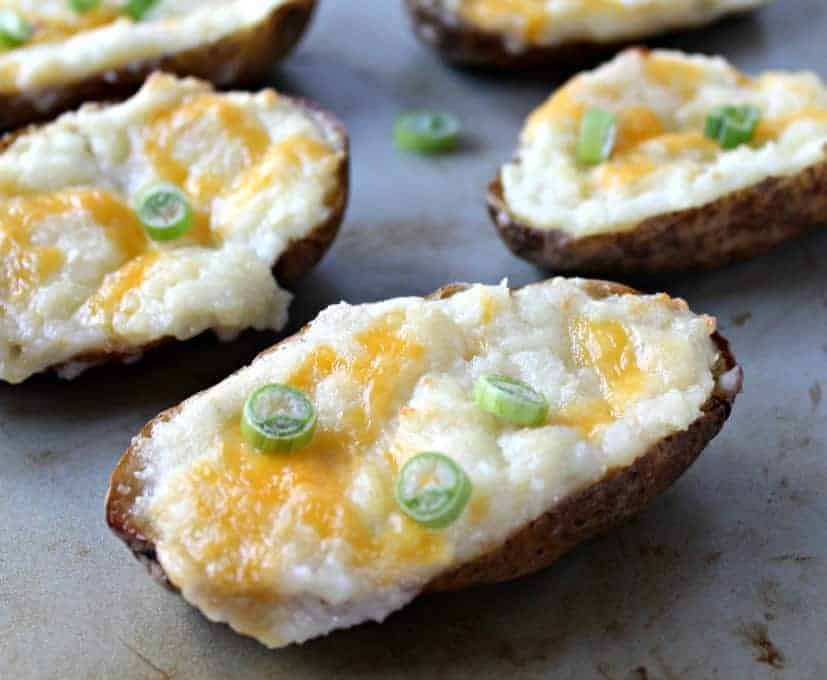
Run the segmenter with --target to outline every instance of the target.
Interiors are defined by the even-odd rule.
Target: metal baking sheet
[[[103,524],[103,501],[110,471],[132,435],[155,413],[220,380],[278,337],[252,333],[227,346],[206,338],[164,350],[131,367],[94,371],[72,384],[41,376],[19,387],[0,386],[0,678],[244,679],[379,678],[599,678],[606,679],[827,678],[827,456],[827,266],[827,234],[815,233],[749,263],[676,280],[635,283],[685,296],[695,309],[717,315],[747,372],[746,388],[727,427],[687,475],[635,522],[577,551],[548,570],[512,584],[423,599],[380,625],[366,625],[301,646],[273,652],[206,620],[179,599],[156,586]],[[523,118],[557,83],[549,76],[494,77],[451,71],[414,41],[397,0],[327,1],[300,51],[273,75],[277,87],[309,97],[338,113],[349,127],[353,145],[353,198],[343,232],[325,262],[297,289],[291,331],[339,299],[357,302],[427,292],[453,280],[496,282],[505,276],[518,285],[542,278],[545,274],[513,257],[498,240],[481,205],[483,186],[511,152]],[[821,0],[781,0],[757,13],[667,41],[685,49],[723,53],[748,71],[773,67],[817,69],[826,77],[827,4]],[[397,112],[416,105],[450,110],[462,118],[470,132],[462,152],[434,160],[394,152],[389,131]]]

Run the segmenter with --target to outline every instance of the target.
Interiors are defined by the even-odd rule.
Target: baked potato
[[[107,523],[153,574],[209,617],[275,648],[370,620],[379,621],[420,594],[507,580],[543,568],[580,543],[638,512],[685,471],[726,421],[741,383],[741,372],[711,317],[692,314],[683,301],[599,281],[555,279],[511,292],[506,286],[454,285],[428,298],[406,298],[359,306],[340,304],[329,308],[299,334],[262,353],[250,366],[155,418],[132,441],[113,474],[106,504]],[[257,423],[275,423],[289,413],[293,435],[282,431],[285,448],[269,449]]]
[[[562,71],[612,53],[631,43],[674,30],[702,26],[730,14],[748,11],[765,4],[771,0],[596,0],[571,0],[563,3],[534,0],[405,0],[416,34],[448,61],[460,65],[497,69],[551,68]]]
[[[266,90],[258,93],[216,93],[207,82],[157,74],[130,100],[110,107],[90,104],[43,127],[35,127],[6,138],[0,151],[0,380],[15,383],[47,368],[57,368],[64,377],[73,377],[89,365],[116,359],[131,361],[146,348],[171,339],[184,340],[211,328],[226,340],[247,328],[282,329],[291,297],[280,285],[294,280],[319,260],[336,235],[347,201],[348,150],[345,131],[335,118],[305,103]],[[169,225],[183,233],[157,232],[156,218],[166,219],[163,210],[171,211]],[[146,211],[159,199],[172,201],[148,215]]]
[[[104,0],[88,11],[75,11],[67,0],[5,0],[1,9],[23,20],[16,40],[5,40],[0,30],[0,129],[15,128],[32,122],[47,120],[86,101],[114,99],[131,95],[151,72],[159,70],[206,79],[223,87],[261,82],[275,60],[287,54],[299,40],[312,15],[316,0],[159,0],[141,3],[118,0]]]
[[[561,273],[624,276],[716,267],[756,255],[827,220],[827,90],[813,73],[766,72],[752,79],[719,58],[686,55],[678,52],[635,49],[624,52],[605,66],[573,78],[527,119],[514,160],[503,166],[488,191],[489,211],[503,240],[517,255]],[[610,121],[603,157],[582,162],[580,145],[593,133],[586,125],[599,119]],[[719,140],[723,127],[714,128],[723,110],[749,116],[750,120],[726,129],[743,135]]]

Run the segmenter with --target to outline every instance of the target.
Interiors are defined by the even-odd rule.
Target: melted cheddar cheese
[[[20,47],[3,51],[0,55],[0,91],[9,92],[43,88],[93,77],[111,69],[126,68],[130,63],[153,59],[213,44],[238,33],[254,29],[265,22],[273,12],[295,0],[158,0],[138,23],[122,12],[123,0],[104,0],[98,8],[82,13],[73,12],[67,0],[1,0],[0,9],[12,9],[28,20],[34,29],[32,39]]]
[[[634,346],[627,330],[618,321],[593,321],[582,317],[573,319],[569,328],[572,358],[576,367],[594,371],[600,383],[600,397],[581,400],[572,400],[553,417],[553,421],[579,428],[588,437],[595,437],[604,426],[621,417],[633,400],[641,394],[645,385],[645,375],[638,366]]]
[[[33,29],[32,39],[25,45],[37,45],[62,41],[81,33],[102,27],[115,21],[125,16],[114,7],[102,6],[83,13],[68,12],[51,13],[45,12],[41,9],[30,11],[16,6],[30,3],[12,2],[7,1],[0,4],[0,9],[13,8],[31,24]]]
[[[752,78],[736,70],[721,59],[685,55],[677,52],[628,50],[608,64],[572,79],[529,117],[523,132],[516,160],[502,168],[501,178],[509,210],[524,222],[539,229],[559,229],[581,236],[629,229],[648,217],[699,206],[772,176],[793,174],[824,159],[827,142],[827,91],[815,75],[771,72]],[[758,107],[763,114],[753,141],[734,150],[725,150],[704,135],[705,118],[714,107],[749,103]],[[590,168],[577,164],[575,150],[582,117],[588,109],[597,107],[614,113],[617,121],[616,140],[609,159]]]
[[[568,42],[613,42],[636,39],[674,29],[697,26],[711,22],[730,13],[743,11],[765,4],[770,0],[712,0],[701,2],[694,0],[571,0],[567,2],[552,2],[541,0],[437,0],[444,10],[456,15],[478,29],[507,36],[506,45],[516,51],[526,46],[553,46]]]
[[[202,83],[156,75],[134,99],[118,106],[66,115],[53,124],[18,138],[0,157],[0,379],[14,381],[77,356],[113,351],[128,352],[167,336],[186,338],[212,327],[228,334],[248,327],[279,328],[284,324],[288,296],[272,281],[271,269],[291,240],[302,237],[331,214],[330,200],[339,188],[343,143],[294,103],[267,91],[258,95],[218,94]],[[193,204],[194,224],[185,236],[171,243],[151,242],[132,208],[133,197],[145,184],[168,180],[185,189]]]
[[[196,559],[199,569],[208,570],[220,593],[249,595],[266,584],[275,582],[284,558],[275,547],[289,542],[293,526],[306,526],[320,542],[341,541],[351,548],[353,566],[379,565],[384,578],[391,579],[400,566],[412,561],[442,563],[446,560],[444,541],[440,534],[423,529],[408,518],[396,516],[391,523],[391,505],[386,505],[381,516],[367,518],[347,495],[364,452],[374,446],[398,399],[397,390],[406,383],[405,375],[416,370],[424,352],[422,345],[399,337],[400,315],[395,315],[356,335],[357,351],[350,357],[341,356],[325,344],[313,349],[284,381],[315,398],[315,386],[332,376],[360,385],[360,399],[342,406],[342,413],[335,423],[322,423],[310,445],[295,456],[264,456],[241,440],[239,416],[235,414],[216,435],[217,457],[201,460],[175,480],[174,494],[191,499],[197,517],[210,528],[207,536],[181,536],[177,550]],[[389,464],[381,479],[388,487],[397,469],[392,456],[379,462]]]
[[[135,504],[136,521],[153,536],[159,559],[171,581],[212,619],[221,620],[273,647],[300,641],[344,625],[383,617],[411,598],[436,575],[488,551],[561,498],[599,479],[610,468],[628,465],[658,439],[690,425],[711,393],[717,350],[710,338],[715,321],[693,315],[682,302],[663,296],[619,296],[594,301],[580,282],[557,279],[512,293],[504,286],[474,286],[445,300],[402,299],[358,307],[341,304],[326,311],[300,335],[257,359],[251,366],[183,404],[174,418],[159,423],[134,445],[145,490]],[[393,497],[397,473],[410,457],[423,450],[440,451],[454,458],[470,477],[474,488],[465,513],[445,530],[425,529],[402,514]],[[318,413],[318,430],[309,445],[288,455],[262,454],[242,441],[239,424],[244,400],[258,385],[285,382],[307,393]],[[548,422],[536,428],[515,427],[476,407],[472,395],[474,381],[490,372],[514,375],[542,392],[551,406]]]
[[[151,120],[144,133],[146,155],[160,178],[182,187],[191,195],[201,200],[212,200],[227,184],[227,176],[255,167],[262,155],[266,153],[270,144],[269,133],[260,120],[232,101],[210,93],[193,99],[173,109],[161,111]],[[216,128],[222,138],[210,140],[221,149],[222,142],[237,150],[235,157],[229,153],[223,163],[212,164],[201,173],[192,173],[191,165],[199,153],[203,155],[203,135],[212,133]]]
[[[34,292],[58,273],[66,260],[63,251],[51,245],[32,243],[32,234],[38,225],[50,219],[60,219],[63,215],[78,213],[101,230],[126,261],[142,253],[148,244],[145,232],[133,212],[121,199],[103,190],[75,190],[32,195],[16,199],[10,198],[0,202],[0,263],[4,269],[0,283],[0,305],[4,299],[13,303],[26,304]]]

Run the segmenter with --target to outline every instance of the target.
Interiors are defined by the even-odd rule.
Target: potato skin
[[[582,542],[601,534],[638,513],[682,474],[720,430],[729,415],[736,396],[741,389],[742,373],[725,339],[716,333],[713,337],[721,354],[715,373],[719,386],[704,406],[702,415],[686,430],[675,434],[653,446],[630,466],[610,472],[602,480],[563,500],[489,552],[434,579],[424,588],[423,593],[449,591],[510,580],[543,569]],[[130,511],[135,499],[142,491],[133,443],[121,459],[112,476],[106,502],[107,523],[157,581],[174,592],[178,589],[169,580],[157,560],[152,528],[138,525]],[[617,294],[638,292],[618,284],[596,280],[587,282],[586,289],[595,299]],[[136,439],[149,437],[155,422],[170,420],[182,408],[180,404],[161,414],[146,425]],[[467,288],[466,284],[454,284],[436,291],[430,298],[443,299]],[[262,354],[274,351],[277,345]],[[719,380],[726,375],[729,380]]]
[[[339,167],[335,194],[327,198],[332,212],[326,221],[318,225],[304,237],[290,242],[273,267],[273,276],[280,285],[290,286],[307,273],[324,257],[338,234],[345,215],[349,197],[350,158],[348,134],[342,122],[332,113],[305,99],[282,96],[298,105],[321,126],[333,132],[339,142],[344,157]],[[172,337],[163,337],[141,347],[111,347],[105,352],[96,352],[80,354],[52,367],[53,371],[60,373],[74,364],[81,364],[88,368],[108,364],[132,364],[149,351],[177,341]],[[0,152],[4,151],[21,135],[37,133],[38,125],[32,125],[0,137]],[[87,106],[102,107],[98,102]]]
[[[217,42],[157,58],[138,61],[116,69],[111,69],[81,81],[73,81],[54,86],[17,92],[0,93],[0,130],[8,130],[32,123],[46,121],[87,101],[100,101],[124,98],[137,91],[151,73],[160,70],[182,76],[192,76],[207,80],[219,87],[252,86],[263,81],[274,62],[289,53],[299,41],[310,21],[316,6],[316,0],[294,0],[288,4],[278,8],[263,22],[249,29],[235,33]]]
[[[823,160],[792,176],[772,177],[699,207],[655,216],[641,222],[628,231],[600,234],[579,238],[561,230],[538,229],[522,222],[510,212],[499,177],[490,184],[487,197],[488,210],[503,241],[518,256],[559,273],[618,277],[711,269],[754,257],[817,226],[827,224],[827,160]]]
[[[564,43],[552,46],[527,46],[518,51],[509,47],[507,38],[504,34],[485,30],[471,24],[459,17],[435,6],[434,0],[404,0],[415,33],[421,41],[432,48],[448,63],[459,66],[495,71],[538,70],[552,70],[557,73],[566,74],[586,65],[597,63],[626,47],[639,43],[647,38],[674,33],[679,29],[670,29],[648,36],[604,42],[581,41]]]
[[[470,24],[459,17],[451,15],[435,7],[430,0],[404,0],[415,33],[422,42],[434,49],[443,60],[453,65],[495,71],[552,69],[567,73],[582,65],[596,62],[636,41],[627,41],[601,44],[588,42],[568,43],[551,47],[529,46],[518,52],[508,48],[504,35],[483,30]]]
[[[337,192],[328,198],[328,203],[332,210],[328,219],[302,238],[291,242],[274,266],[273,273],[278,283],[289,286],[316,266],[327,252],[338,234],[348,205],[350,188],[350,150],[348,133],[343,123],[332,113],[308,100],[292,97],[292,101],[299,103],[306,112],[317,121],[320,126],[333,131],[340,143],[344,158],[338,169]]]

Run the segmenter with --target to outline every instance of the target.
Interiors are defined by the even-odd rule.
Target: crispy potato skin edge
[[[287,55],[296,45],[304,33],[314,13],[317,0],[296,0],[277,9],[258,25],[226,37],[220,41],[153,59],[141,60],[116,69],[111,69],[83,80],[27,91],[0,93],[0,130],[8,130],[35,122],[46,121],[87,101],[99,101],[123,98],[137,91],[151,72],[161,70],[183,76],[198,77],[211,82],[218,87],[253,85],[262,82],[275,61]]]
[[[702,415],[686,430],[675,434],[653,446],[630,466],[611,472],[598,482],[556,504],[544,514],[516,532],[501,545],[473,560],[436,578],[424,588],[423,592],[447,591],[510,580],[546,567],[580,543],[603,533],[636,514],[667,488],[691,465],[711,439],[718,433],[729,415],[741,382],[741,371],[725,339],[716,333],[713,338],[720,350],[720,358],[715,370],[716,378],[734,370],[736,378],[735,388],[727,392],[716,390],[704,406]],[[135,475],[138,468],[137,457],[133,455],[134,441],[150,437],[154,424],[172,419],[183,406],[178,405],[162,413],[145,426],[124,454],[113,473],[106,501],[106,517],[108,525],[146,567],[154,578],[173,591],[178,590],[169,580],[158,562],[151,528],[137,525],[130,509],[141,492],[141,484]],[[596,299],[616,294],[635,293],[633,289],[617,284],[595,280],[587,283],[587,291]],[[465,284],[455,284],[441,289],[430,297],[437,299],[448,297],[466,288]]]
[[[699,207],[655,216],[641,222],[629,230],[578,238],[561,230],[538,229],[523,223],[511,213],[505,199],[500,178],[495,179],[489,187],[487,198],[488,210],[503,241],[518,256],[559,273],[604,276],[622,276],[712,269],[759,255],[817,226],[827,224],[827,160],[823,160],[792,176],[772,177]]]
[[[350,168],[349,138],[343,123],[330,112],[305,99],[281,96],[299,105],[321,127],[334,132],[343,159],[337,170],[336,192],[328,198],[331,213],[326,221],[314,227],[312,231],[302,238],[290,242],[273,267],[273,275],[280,285],[290,286],[316,266],[327,252],[338,234],[344,218],[349,198]],[[89,368],[109,364],[130,364],[141,358],[146,352],[178,341],[172,337],[162,337],[140,347],[113,347],[106,351],[80,354],[47,369],[57,372],[74,363],[84,364]],[[0,152],[4,151],[20,136],[37,132],[39,125],[32,125],[0,137]],[[101,107],[101,103],[93,103],[86,106]]]

